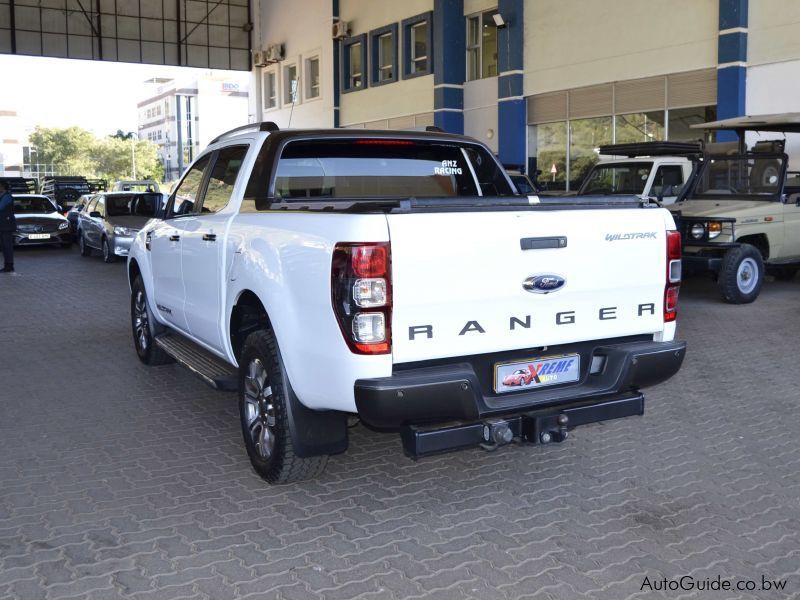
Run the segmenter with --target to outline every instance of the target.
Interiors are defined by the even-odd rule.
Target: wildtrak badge
[[[610,242],[627,240],[646,239],[657,239],[657,232],[635,232],[633,233],[624,233],[606,234],[605,239]]]

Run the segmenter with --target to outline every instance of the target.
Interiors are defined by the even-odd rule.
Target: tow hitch
[[[644,414],[644,398],[642,394],[632,394],[598,403],[586,404],[577,403],[564,406],[527,412],[522,414],[492,418],[470,423],[456,422],[432,426],[406,425],[400,431],[405,453],[413,458],[435,454],[470,446],[479,446],[486,450],[492,451],[511,442],[534,444],[560,443],[568,438],[570,429],[580,425],[612,419]]]

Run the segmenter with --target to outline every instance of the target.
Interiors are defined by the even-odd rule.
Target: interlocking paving
[[[800,280],[767,283],[757,303],[747,306],[722,305],[710,280],[690,279],[681,296],[679,335],[690,343],[684,369],[671,381],[647,392],[646,415],[578,428],[566,443],[541,447],[510,446],[493,453],[469,450],[413,462],[403,456],[398,436],[353,428],[348,453],[332,457],[322,479],[273,488],[254,475],[244,453],[233,395],[213,391],[177,365],[149,369],[138,362],[131,341],[124,265],[81,258],[77,252],[42,248],[17,252],[18,277],[0,278],[0,598],[30,599],[105,598],[476,598],[800,598],[800,392],[797,387],[800,329]],[[646,576],[652,581],[684,575],[737,580],[789,579],[785,592],[654,592],[641,586]]]

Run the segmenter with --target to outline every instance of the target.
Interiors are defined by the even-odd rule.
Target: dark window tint
[[[248,146],[232,146],[220,150],[211,173],[206,191],[204,195],[202,206],[202,212],[217,212],[228,204],[242,163],[248,150]]]
[[[683,186],[683,170],[681,166],[677,165],[663,165],[658,168],[655,176],[650,195],[656,197],[660,196],[665,197],[677,196]]]
[[[174,194],[174,200],[171,212],[172,215],[181,215],[193,213],[195,210],[195,204],[199,199],[204,172],[209,162],[210,156],[207,155],[196,162],[189,171],[179,185]]]
[[[459,145],[421,140],[368,139],[305,142],[301,141],[288,143],[278,163],[274,192],[276,196],[289,201],[305,198],[388,198],[479,196],[467,156],[471,158],[476,172],[480,171],[486,180],[479,178],[482,188],[491,190],[491,194],[512,195],[510,187],[500,172],[493,158],[480,147],[470,147],[466,154]],[[250,190],[256,187],[251,183]]]
[[[108,208],[108,214],[110,217],[119,216],[132,216],[151,217],[155,216],[158,205],[161,199],[161,195],[156,193],[151,194],[138,194],[107,196],[106,200]]]
[[[507,179],[504,171],[493,157],[480,147],[475,146],[465,148],[465,152],[469,157],[474,169],[476,177],[481,189],[481,195],[488,196],[502,196],[515,195]]]
[[[51,213],[56,212],[56,208],[48,198],[37,197],[19,198],[14,198],[13,209],[15,214],[30,214]]]

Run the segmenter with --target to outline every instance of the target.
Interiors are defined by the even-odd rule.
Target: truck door
[[[188,331],[184,310],[185,298],[181,269],[182,240],[187,220],[194,218],[197,203],[201,195],[211,154],[197,160],[188,171],[168,202],[166,218],[157,224],[151,232],[150,241],[155,306],[151,308],[158,311],[164,320],[174,327],[182,331]]]
[[[800,260],[800,205],[800,189],[794,187],[790,188],[786,188],[786,200],[783,207],[784,233],[784,252],[785,258]]]
[[[185,222],[181,251],[183,281],[185,293],[185,315],[191,335],[208,346],[221,352],[223,348],[221,331],[223,294],[225,287],[223,270],[226,226],[233,213],[225,210],[233,192],[242,163],[248,151],[248,144],[225,147],[215,154],[205,191],[201,199],[199,212]]]

